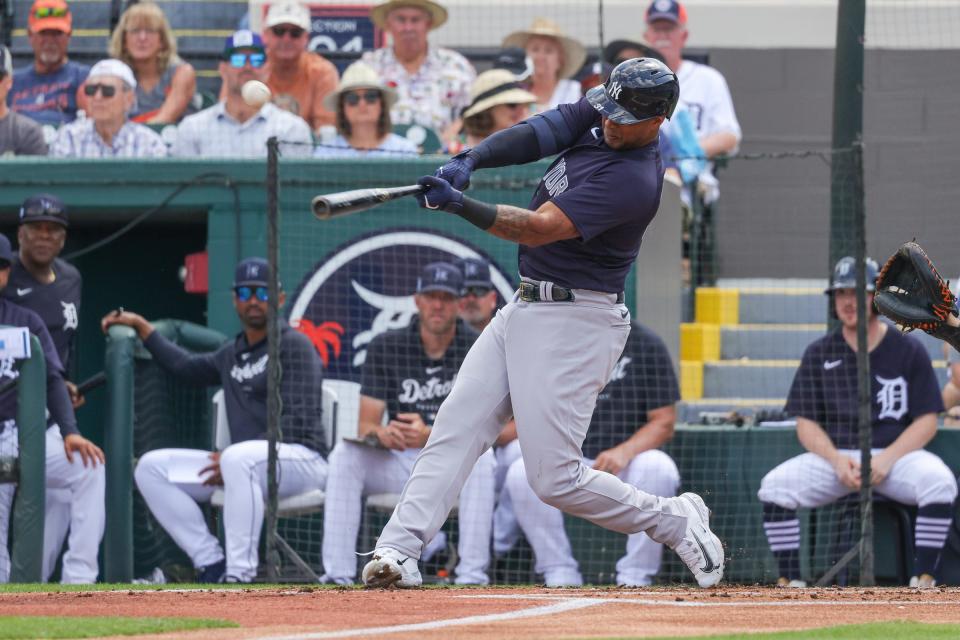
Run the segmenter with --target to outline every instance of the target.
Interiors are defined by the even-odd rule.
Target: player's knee
[[[577,478],[575,474],[569,473],[567,469],[558,465],[545,468],[541,466],[535,469],[526,468],[526,477],[530,487],[540,500],[547,504],[561,509],[567,496],[576,490],[577,484]]]
[[[624,480],[630,484],[655,495],[666,496],[675,495],[680,483],[680,473],[673,459],[663,451],[657,450],[650,450],[633,458],[625,470]]]
[[[517,500],[522,492],[530,492],[531,490],[527,480],[524,464],[522,458],[513,462],[509,467],[506,474],[504,482],[504,486],[514,500]]]
[[[785,509],[794,509],[798,508],[798,502],[796,498],[788,488],[788,485],[780,479],[780,474],[776,473],[776,468],[765,475],[761,482],[757,495],[760,502],[779,506]]]
[[[250,470],[259,462],[266,460],[266,445],[261,441],[246,441],[228,446],[222,451],[219,461],[221,473],[224,477],[235,474],[249,475]]]
[[[930,470],[917,479],[917,486],[920,492],[917,498],[918,507],[930,504],[939,504],[952,503],[956,500],[958,493],[957,480],[944,464],[941,469],[936,467]]]
[[[166,456],[161,449],[148,452],[141,456],[134,470],[134,479],[137,487],[142,489],[143,483],[153,479],[165,477],[166,473]]]

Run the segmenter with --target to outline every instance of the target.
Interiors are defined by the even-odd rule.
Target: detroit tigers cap
[[[856,262],[853,256],[844,256],[838,260],[834,267],[833,274],[828,288],[823,291],[828,295],[839,289],[855,289],[857,285],[856,280]],[[867,256],[865,260],[866,292],[874,292],[876,288],[875,284],[879,270],[878,262]]]
[[[252,257],[241,260],[236,266],[233,287],[248,286],[261,286],[265,287],[269,286],[269,281],[271,273],[269,263],[264,258],[256,257]]]
[[[223,55],[223,59],[228,59],[233,52],[239,49],[254,49],[265,53],[265,49],[261,37],[257,34],[247,29],[243,29],[235,32],[225,40]]]
[[[11,243],[5,234],[0,234],[0,269],[7,268],[12,264],[13,258],[13,253]]]
[[[493,289],[489,262],[480,258],[459,258],[456,264],[463,275],[463,287],[481,287]]]
[[[19,211],[19,224],[44,221],[56,222],[66,228],[69,226],[66,206],[60,198],[52,194],[42,193],[31,196],[24,200]]]
[[[445,262],[434,262],[426,265],[418,278],[416,292],[421,293],[436,291],[441,291],[449,293],[458,298],[462,295],[463,277],[460,271],[455,265]]]
[[[649,6],[646,13],[646,21],[648,24],[656,20],[667,20],[682,26],[686,24],[687,20],[687,13],[685,8],[681,3],[674,0],[654,0]]]

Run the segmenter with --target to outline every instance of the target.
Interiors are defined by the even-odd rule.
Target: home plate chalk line
[[[827,600],[805,601],[786,601],[708,602],[665,600],[639,597],[598,598],[594,597],[573,597],[558,595],[485,595],[457,595],[455,598],[530,601],[546,601],[551,603],[508,612],[435,620],[429,622],[315,632],[263,637],[258,640],[316,640],[414,632],[507,621],[555,614],[608,604],[630,604],[665,607],[695,607],[718,608],[751,607],[813,607],[836,606],[858,607],[869,606],[908,606],[912,605],[935,606],[939,605],[958,606],[960,601],[909,601],[887,600],[863,601],[833,601]]]

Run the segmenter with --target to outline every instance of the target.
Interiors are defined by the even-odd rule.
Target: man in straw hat
[[[459,114],[469,102],[470,87],[475,77],[475,71],[466,58],[453,50],[429,46],[427,34],[447,21],[447,10],[432,0],[388,0],[375,6],[370,15],[376,26],[388,32],[392,41],[391,45],[363,55],[362,60],[371,66],[386,84],[397,87],[398,99],[391,111],[393,124],[416,124],[431,128],[444,140],[451,140],[459,128]]]
[[[638,255],[643,233],[659,207],[664,172],[657,138],[661,124],[672,115],[681,91],[676,75],[661,61],[641,57],[618,64],[605,85],[592,88],[584,99],[538,115],[489,137],[417,182],[426,189],[417,199],[423,208],[455,214],[492,235],[519,244],[520,289],[512,302],[499,311],[471,348],[450,393],[438,411],[430,438],[419,456],[399,502],[362,574],[366,585],[414,587],[422,583],[416,560],[444,521],[477,459],[491,447],[509,416],[514,416],[528,483],[540,501],[625,535],[641,532],[675,550],[703,588],[716,585],[723,576],[724,552],[720,539],[709,528],[709,511],[701,497],[688,492],[674,498],[652,495],[584,463],[582,446],[600,391],[608,381],[628,339],[631,324],[624,294],[625,280]],[[482,202],[463,195],[474,169],[521,164],[560,153],[544,174],[528,208]]]
[[[518,47],[524,49],[533,62],[533,72],[529,79],[527,88],[538,98],[534,108],[535,112],[554,108],[560,104],[576,102],[581,96],[580,84],[570,78],[576,75],[586,60],[586,50],[580,42],[565,34],[556,23],[546,18],[536,18],[530,28],[512,33],[506,37],[502,43],[504,47]]]

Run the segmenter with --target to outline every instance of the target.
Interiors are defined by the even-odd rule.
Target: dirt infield
[[[241,625],[242,629],[209,630],[156,636],[166,638],[295,638],[299,639],[389,637],[399,640],[517,638],[524,640],[624,636],[677,636],[771,630],[800,629],[840,624],[894,620],[960,623],[960,588],[939,589],[922,593],[907,589],[815,589],[795,590],[733,587],[707,591],[678,588],[637,589],[446,589],[369,591],[302,588],[228,591],[137,591],[0,594],[0,615],[137,616],[182,616],[229,619]]]

